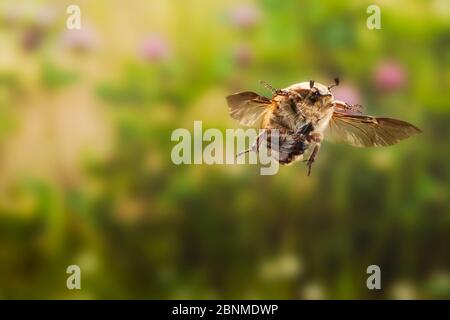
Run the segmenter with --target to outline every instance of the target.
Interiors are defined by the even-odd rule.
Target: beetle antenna
[[[335,79],[334,77],[334,82],[336,82],[332,85],[328,86],[328,88],[329,90],[333,88],[334,87],[339,85],[340,81],[338,77],[336,77]]]
[[[310,80],[309,83],[310,88],[312,89],[314,87],[315,81],[314,80]]]

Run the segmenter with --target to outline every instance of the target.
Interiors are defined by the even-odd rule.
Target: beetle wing
[[[259,95],[253,92],[242,92],[227,96],[227,101],[231,117],[239,121],[243,125],[250,126],[255,124],[262,116],[268,109],[271,104],[271,100],[265,97]]]
[[[389,118],[379,118],[368,116],[356,115],[334,112],[325,135],[327,139],[333,142],[343,142],[356,147],[373,147],[392,145],[415,134],[421,133],[421,130],[409,123],[400,120]]]

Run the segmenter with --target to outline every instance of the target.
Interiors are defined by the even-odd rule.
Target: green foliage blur
[[[376,1],[381,10],[381,29],[369,30],[366,23],[370,1],[228,1],[224,0],[42,1],[1,1],[0,5],[0,299],[179,299],[221,298],[246,299],[450,299],[450,3],[445,0],[423,1]],[[279,88],[311,79],[330,85],[336,75],[342,80],[336,96],[362,104],[367,114],[400,118],[421,128],[423,133],[393,147],[362,149],[324,143],[311,177],[307,177],[304,162],[281,168],[276,176],[261,176],[258,165],[176,165],[171,162],[171,133],[175,128],[193,129],[193,120],[202,120],[204,128],[240,128],[228,115],[225,95],[247,89],[270,97],[270,92],[258,83],[262,79]],[[74,263],[82,269],[81,291],[66,289],[66,268]],[[382,290],[368,290],[366,268],[374,263],[382,269]],[[67,30],[68,5],[77,3],[81,9],[81,30]]]

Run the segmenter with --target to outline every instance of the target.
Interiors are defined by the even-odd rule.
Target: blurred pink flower
[[[255,6],[251,5],[244,5],[237,7],[231,11],[231,19],[232,23],[238,27],[245,29],[248,29],[253,27],[259,22],[261,15],[259,8]]]
[[[83,25],[81,29],[66,30],[62,36],[62,44],[66,47],[72,50],[77,51],[87,51],[92,50],[98,47],[99,41],[97,34],[90,28]]]
[[[253,52],[250,47],[244,44],[239,44],[234,50],[234,60],[237,65],[243,67],[245,67],[251,64],[253,60]]]
[[[139,53],[141,57],[147,61],[152,62],[158,62],[167,58],[170,54],[170,49],[169,45],[166,40],[162,37],[158,35],[151,35],[142,41],[139,49]]]
[[[46,29],[51,27],[55,24],[56,20],[57,17],[56,12],[53,8],[49,7],[41,7],[36,13],[34,18],[36,25],[42,28]]]
[[[333,94],[335,99],[338,100],[345,102],[351,105],[361,104],[361,96],[359,92],[355,87],[348,85],[340,85],[338,86],[333,88],[332,91]]]
[[[375,68],[374,75],[374,81],[377,88],[383,90],[394,90],[398,89],[402,87],[406,84],[406,72],[403,66],[397,62],[393,60],[387,60],[382,62]]]

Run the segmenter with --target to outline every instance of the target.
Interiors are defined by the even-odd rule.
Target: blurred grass
[[[381,2],[382,30],[366,29],[368,1],[310,2],[264,0],[247,2],[233,1],[76,1],[82,9],[82,31],[73,33],[65,30],[66,7],[74,1],[5,1],[0,7],[0,298],[339,298],[450,298],[449,126],[450,44],[449,4],[445,1],[415,1]],[[194,120],[203,120],[204,127],[237,128],[238,124],[228,117],[224,96],[234,91],[250,90],[269,95],[257,82],[264,79],[279,88],[310,79],[326,83],[338,75],[343,86],[360,96],[367,113],[401,118],[420,127],[424,133],[394,147],[364,150],[325,143],[311,177],[307,178],[302,163],[282,168],[276,176],[260,176],[258,166],[175,166],[170,159],[172,130],[181,126],[192,130]],[[394,62],[407,78],[396,86],[386,87],[381,66],[386,61]],[[82,269],[82,291],[66,290],[66,266],[77,263]],[[366,289],[366,268],[375,263],[382,269],[382,290],[376,293]]]

